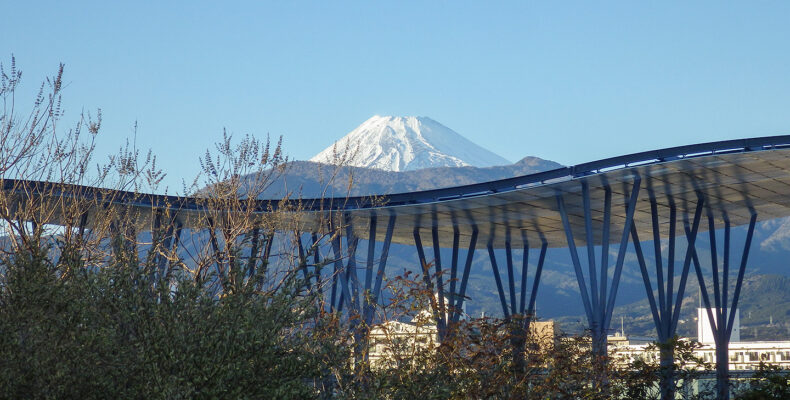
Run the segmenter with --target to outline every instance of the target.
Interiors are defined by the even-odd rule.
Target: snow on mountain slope
[[[348,152],[351,156],[346,165],[375,168],[392,171],[403,171],[434,167],[456,166],[467,166],[484,167],[511,164],[507,160],[473,143],[449,128],[427,117],[398,117],[377,115],[369,119],[334,144],[313,157],[310,161],[325,163],[337,163],[335,154]]]

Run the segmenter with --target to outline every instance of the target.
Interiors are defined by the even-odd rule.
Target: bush
[[[206,290],[206,285],[192,280],[176,281],[177,290],[171,295],[153,292],[143,269],[131,259],[118,259],[95,273],[81,266],[54,264],[43,249],[36,253],[18,252],[2,266],[6,273],[0,293],[0,397],[9,398],[195,398],[309,398],[319,394],[315,382],[320,382],[328,367],[345,356],[332,345],[331,320],[319,314],[314,296],[304,294],[304,282],[293,275],[275,292],[264,293],[253,290],[241,290],[218,298]],[[74,272],[67,275],[61,273],[67,268]]]

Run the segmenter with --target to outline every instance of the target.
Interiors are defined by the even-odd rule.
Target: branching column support
[[[379,299],[385,273],[386,264],[394,230],[396,219],[395,215],[389,215],[384,239],[378,259],[378,268],[374,271],[376,263],[376,249],[378,225],[378,218],[375,214],[370,217],[367,254],[365,265],[364,287],[362,287],[357,275],[356,254],[359,239],[354,233],[350,216],[346,214],[344,223],[345,231],[346,255],[341,250],[342,239],[340,230],[333,226],[331,241],[334,258],[334,270],[330,295],[330,309],[341,312],[344,307],[349,307],[352,313],[357,313],[362,316],[362,321],[367,325],[371,324],[374,316],[375,306]],[[337,287],[340,286],[339,297]],[[345,257],[345,266],[343,262]]]
[[[321,266],[320,245],[318,235],[316,232],[311,232],[311,247],[313,250],[313,257],[314,269],[316,277],[316,287],[318,294],[319,298],[323,298],[323,290],[322,288],[323,284],[320,270]]]
[[[255,275],[256,263],[258,258],[257,255],[260,243],[260,228],[256,227],[246,234],[251,235],[251,242],[250,253],[248,258],[247,267],[247,275],[250,279]]]
[[[669,344],[675,336],[682,302],[703,207],[703,198],[699,197],[694,215],[691,229],[686,234],[688,245],[681,273],[681,277],[675,301],[673,303],[674,282],[675,250],[677,219],[677,210],[673,200],[669,198],[669,243],[666,279],[664,274],[658,206],[652,191],[649,191],[651,206],[651,210],[655,264],[658,298],[657,304],[655,297],[636,226],[632,224],[631,233],[633,246],[636,253],[657,333],[660,349],[661,376],[660,387],[662,399],[675,399],[675,386],[673,369],[674,361],[674,353]]]
[[[160,261],[164,259],[164,257],[161,253],[160,247],[163,241],[162,228],[162,221],[163,215],[162,210],[156,210],[155,213],[151,235],[151,246],[149,247],[147,256],[148,262],[145,264],[153,264],[149,273],[149,281],[153,287],[155,287],[159,278],[158,273],[160,269],[159,267]]]
[[[641,177],[635,177],[630,194],[626,200],[626,216],[619,244],[618,256],[615,264],[615,268],[611,281],[611,289],[607,293],[608,271],[608,254],[612,191],[608,185],[604,185],[604,200],[601,242],[601,270],[597,271],[595,259],[595,239],[593,233],[590,189],[586,180],[581,181],[586,242],[588,255],[588,264],[590,285],[588,289],[584,276],[563,194],[559,192],[556,197],[572,260],[585,311],[591,331],[593,354],[602,359],[607,355],[607,345],[606,336],[608,332],[623,266],[625,255],[641,184]],[[598,272],[600,277],[600,286],[598,280]]]
[[[323,298],[320,258],[320,246],[318,235],[315,231],[310,233],[311,243],[309,247],[305,248],[302,239],[302,234],[296,231],[296,239],[299,261],[299,267],[302,271],[306,286],[310,292],[315,291],[319,298]],[[309,270],[311,257],[312,259],[312,274]],[[315,277],[315,283],[312,282],[313,277]]]
[[[223,290],[226,286],[225,276],[223,266],[223,259],[218,240],[216,232],[215,224],[213,218],[208,217],[207,221],[209,226],[210,243],[214,252],[214,259],[216,267],[217,278],[221,283]]]
[[[450,300],[454,305],[450,310],[450,320],[452,325],[458,323],[463,312],[463,308],[469,276],[479,233],[477,226],[473,226],[469,244],[467,250],[467,254],[461,279],[459,292],[456,295],[455,288],[455,279],[451,279]],[[458,262],[458,250],[460,239],[456,240],[454,236],[453,261],[451,268],[451,276],[457,276]]]
[[[729,370],[728,347],[732,332],[741,289],[757,218],[756,212],[752,210],[746,238],[736,281],[736,285],[731,301],[728,299],[730,252],[730,221],[725,212],[722,216],[724,223],[724,237],[723,260],[721,279],[719,279],[719,266],[716,239],[714,215],[710,209],[708,215],[710,242],[711,264],[714,294],[714,305],[711,304],[708,292],[696,250],[693,253],[693,259],[702,297],[713,334],[716,348],[717,399],[729,399]]]
[[[548,245],[544,239],[542,243],[532,287],[529,298],[529,303],[527,303],[527,285],[529,248],[529,243],[525,237],[522,238],[523,246],[523,251],[522,266],[519,296],[516,293],[515,275],[511,241],[509,234],[505,242],[506,263],[508,276],[508,289],[510,304],[508,303],[500,275],[499,268],[492,241],[487,244],[487,248],[498,291],[500,302],[505,319],[510,319],[516,315],[524,317],[525,329],[529,325],[530,317],[534,316],[534,308],[538,287]]]
[[[174,262],[179,262],[180,260],[178,253],[181,235],[183,229],[183,225],[180,221],[176,220],[175,225],[175,230],[172,242],[170,248],[171,258],[168,259],[167,264],[167,269],[168,273],[173,270],[173,266]]]
[[[530,322],[534,319],[534,309],[538,288],[548,246],[547,240],[543,239],[532,284],[532,289],[529,295],[529,302],[527,302],[529,243],[525,234],[521,239],[523,247],[519,298],[517,294],[513,257],[512,242],[509,232],[505,238],[505,252],[506,258],[508,290],[510,303],[508,307],[499,271],[496,255],[491,241],[487,244],[487,248],[498,291],[503,313],[506,320],[512,324],[511,335],[511,343],[514,348],[514,364],[518,370],[523,364],[523,359],[527,335],[529,331]]]
[[[258,241],[254,241],[251,249],[250,258],[248,261],[248,274],[249,278],[254,278],[257,274],[258,278],[256,285],[257,290],[262,290],[268,266],[274,239],[275,232],[272,231],[265,235],[264,236],[263,253],[261,256],[259,247],[260,245]],[[260,270],[258,270],[257,264],[260,266]],[[255,235],[255,230],[253,230],[253,235]]]
[[[420,234],[419,228],[415,227],[413,234],[424,282],[428,290],[431,295],[429,299],[433,317],[437,325],[439,340],[440,342],[444,340],[446,323],[446,316],[444,310],[440,310],[437,300],[438,296],[434,296],[435,291],[431,277],[430,264],[427,260],[425,254]],[[440,256],[437,251],[439,248],[437,244],[434,244],[435,257],[434,262],[441,271],[441,266]]]
[[[84,241],[84,234],[86,227],[88,219],[88,212],[86,211],[81,214],[79,222],[79,226],[78,230],[80,238]]]
[[[344,307],[348,307],[349,313],[353,315],[357,315],[359,311],[358,306],[358,301],[353,301],[354,297],[351,292],[349,282],[352,276],[352,270],[354,279],[356,278],[356,260],[355,258],[358,239],[353,233],[353,227],[346,225],[346,247],[347,253],[344,257],[341,248],[342,229],[331,224],[330,229],[332,236],[332,247],[334,259],[334,269],[333,278],[332,295],[330,307],[338,312],[342,312]],[[338,283],[340,287],[338,303],[333,302],[335,301]],[[346,224],[350,224],[350,217],[346,215]],[[342,263],[345,258],[346,264]]]
[[[332,279],[332,286],[329,299],[331,311],[342,312],[345,306],[348,310],[351,326],[355,339],[355,353],[358,361],[362,361],[362,355],[367,356],[367,334],[374,318],[375,308],[380,296],[386,265],[395,225],[396,219],[395,215],[389,215],[384,239],[378,261],[378,268],[374,272],[374,267],[376,263],[376,251],[378,224],[378,217],[374,214],[370,216],[368,230],[368,244],[365,268],[364,287],[362,287],[357,275],[356,254],[359,239],[354,233],[350,215],[346,214],[344,220],[346,249],[345,266],[343,262],[344,255],[341,249],[342,240],[341,236],[342,230],[330,225],[332,247],[334,258],[334,273]],[[338,282],[340,286],[339,300],[335,303]],[[317,248],[317,235],[313,235],[313,247]],[[318,266],[317,255],[315,261]]]
[[[164,214],[160,211],[155,214],[154,229],[152,233],[152,247],[149,251],[155,251],[154,264],[156,268],[154,276],[154,281],[155,285],[164,278],[166,282],[169,271],[167,262],[173,252],[175,245],[174,240],[176,240],[174,236],[177,229],[180,236],[180,224],[173,218],[167,218],[166,225],[164,228],[164,235],[162,236],[163,222]]]
[[[302,233],[296,230],[295,234],[296,244],[298,256],[298,269],[302,270],[303,277],[305,281],[305,284],[309,289],[310,285],[310,274],[308,270],[308,259],[309,253],[313,249],[307,250],[305,249],[302,240]]]
[[[366,282],[364,302],[364,320],[367,327],[372,324],[376,305],[378,304],[385,274],[385,270],[395,225],[396,219],[394,214],[388,217],[388,222],[382,247],[378,262],[378,268],[375,274],[375,282],[373,282],[373,292],[370,291],[372,278],[373,268],[375,261],[376,225],[376,216],[372,217],[370,229],[368,255],[366,267]]]
[[[452,251],[450,262],[448,288],[444,282],[444,273],[442,261],[438,228],[434,215],[433,226],[431,230],[432,248],[435,257],[432,262],[427,260],[421,238],[419,228],[415,228],[413,234],[419,260],[422,269],[424,282],[429,291],[435,294],[430,300],[434,319],[437,325],[439,340],[444,341],[448,336],[453,334],[455,327],[460,320],[463,312],[467,286],[479,234],[477,226],[473,224],[463,268],[463,271],[459,271],[459,266],[461,235],[453,216],[453,228]],[[436,280],[436,291],[434,291],[434,284],[432,278]],[[430,265],[434,266],[434,274],[430,270]]]

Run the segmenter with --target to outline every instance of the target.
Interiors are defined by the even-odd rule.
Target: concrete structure
[[[742,371],[757,370],[761,362],[778,366],[786,369],[790,368],[790,341],[757,341],[753,342],[730,342],[728,349],[728,362],[732,371]],[[660,355],[658,351],[648,351],[649,343],[638,343],[624,339],[625,340],[611,342],[615,360],[626,363],[640,358],[655,362],[659,361]],[[703,344],[701,348],[693,353],[706,363],[714,365],[717,363],[717,352],[714,344]]]
[[[705,308],[697,308],[697,330],[698,334],[697,341],[703,344],[711,345],[715,344],[715,333],[712,327],[717,325],[717,315],[714,315],[709,316]],[[730,342],[740,342],[740,325],[739,310],[735,310],[732,331],[730,338]],[[713,323],[711,323],[711,316],[713,317]],[[726,310],[726,312],[731,312],[730,310]]]

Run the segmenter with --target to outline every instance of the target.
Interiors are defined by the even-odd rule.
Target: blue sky
[[[98,153],[108,155],[132,135],[134,122],[138,122],[137,145],[154,150],[167,173],[171,193],[180,188],[181,177],[190,180],[199,171],[198,156],[220,138],[223,127],[233,134],[283,135],[286,152],[294,159],[308,159],[374,114],[428,116],[512,161],[532,154],[568,165],[633,152],[697,142],[790,133],[790,2],[542,2],[347,2],[73,2],[8,1],[0,7],[0,58],[6,66],[13,53],[24,72],[27,94],[33,95],[41,79],[54,73],[59,62],[66,63],[66,122],[75,121],[80,111],[101,108],[105,119]]]

